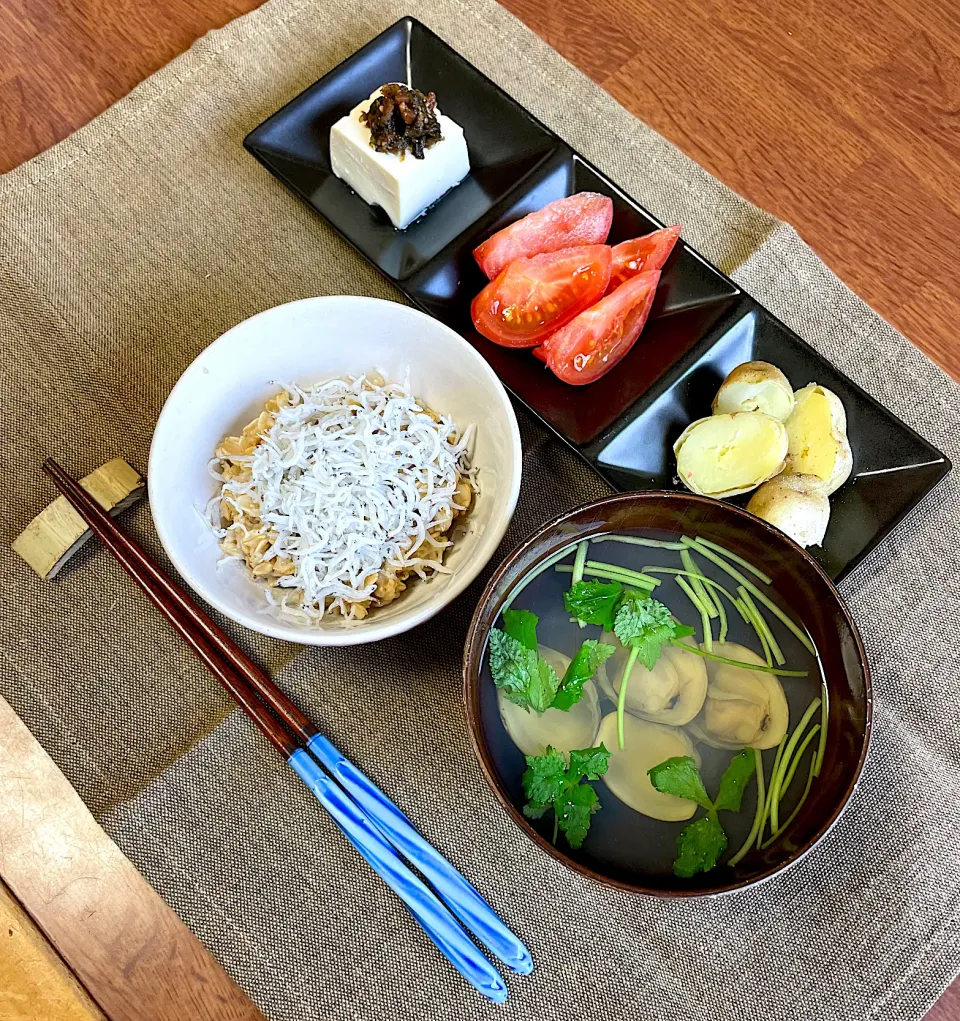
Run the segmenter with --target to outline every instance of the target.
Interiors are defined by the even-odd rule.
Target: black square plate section
[[[947,458],[829,363],[753,299],[745,298],[730,315],[653,390],[641,398],[616,428],[581,452],[619,490],[677,488],[672,444],[689,422],[708,413],[712,399],[725,376],[737,365],[754,359],[775,362],[797,387],[815,381],[836,393],[845,406],[854,465],[852,477],[831,498],[831,518],[824,547],[810,549],[831,576],[840,578],[861,560],[951,469]],[[744,506],[750,497],[746,494],[731,501]]]
[[[294,99],[248,135],[243,144],[277,176],[315,208],[366,257],[392,280],[401,281],[415,272],[481,219],[536,167],[563,144],[554,134],[506,97],[495,85],[423,26],[409,17],[395,24]],[[334,123],[385,83],[409,81],[437,94],[439,109],[465,128],[471,171],[466,179],[405,230],[399,232],[381,209],[370,206],[331,172],[328,135]]]
[[[688,422],[709,413],[711,399],[723,376],[739,362],[759,357],[779,365],[797,388],[813,380],[835,391],[846,407],[854,461],[854,477],[832,497],[832,518],[823,547],[810,550],[835,579],[846,574],[951,470],[947,458],[884,408],[681,240],[664,267],[654,307],[641,339],[614,372],[583,388],[564,385],[527,352],[499,348],[478,335],[470,322],[469,305],[486,281],[472,257],[472,249],[497,229],[559,197],[586,190],[608,193],[615,202],[611,244],[664,226],[425,26],[408,16],[391,26],[247,135],[244,145],[276,176],[311,205],[415,303],[465,336],[483,354],[512,393],[618,489],[678,488],[671,445]],[[331,173],[328,134],[333,123],[382,84],[401,80],[438,95],[438,106],[464,128],[472,166],[469,176],[405,231],[396,231],[382,210],[370,207]]]

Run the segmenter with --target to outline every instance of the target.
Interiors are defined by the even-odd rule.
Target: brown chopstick
[[[516,971],[527,975],[534,967],[529,952],[464,877],[420,836],[400,810],[321,735],[279,689],[185,593],[172,583],[67,471],[49,458],[42,467],[92,530],[288,762],[329,813],[345,835],[389,887],[394,890],[448,960],[479,992],[498,1003],[507,998],[501,977],[461,928],[460,921],[494,954]],[[401,853],[435,888],[431,889],[399,859]]]
[[[43,463],[43,469],[96,535],[187,642],[201,660],[257,724],[271,742],[287,757],[318,732],[305,715],[288,699],[265,673],[181,590],[162,573],[137,544],[124,534],[116,523],[82,487],[79,483],[51,458]]]

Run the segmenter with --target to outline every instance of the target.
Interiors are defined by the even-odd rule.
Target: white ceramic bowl
[[[521,448],[516,416],[502,384],[481,356],[462,338],[435,319],[401,304],[365,297],[337,296],[310,298],[272,308],[238,324],[205,349],[185,371],[167,399],[156,426],[149,457],[148,484],[151,511],[161,542],[176,568],[198,595],[231,619],[261,633],[303,644],[348,645],[370,642],[403,632],[429,619],[467,587],[493,555],[515,510],[521,475]],[[412,583],[401,597],[358,624],[346,626],[337,618],[309,628],[282,619],[236,561],[217,566],[221,556],[215,535],[204,518],[204,508],[218,488],[207,467],[215,448],[224,435],[238,434],[278,389],[274,381],[307,384],[374,369],[399,382],[409,373],[412,392],[463,427],[476,423],[475,458],[481,490],[465,522],[465,531],[444,558],[453,573]]]

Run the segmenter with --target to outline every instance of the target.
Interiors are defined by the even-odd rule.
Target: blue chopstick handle
[[[303,749],[297,749],[287,762],[315,795],[353,845],[374,870],[401,899],[434,943],[467,981],[492,1002],[501,1003],[507,999],[507,990],[498,972],[466,935],[455,919],[431,891],[401,861],[394,850],[358,808]]]
[[[474,888],[447,860],[420,835],[406,816],[361,772],[333,746],[329,740],[318,734],[308,741],[308,748],[337,780],[395,847],[426,877],[456,916],[492,953],[518,974],[529,974],[534,969],[530,953]]]

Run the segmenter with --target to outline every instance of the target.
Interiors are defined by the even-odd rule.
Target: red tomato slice
[[[611,292],[622,283],[631,277],[643,272],[661,269],[669,256],[681,232],[681,226],[671,226],[634,239],[612,246],[613,262],[610,285],[607,290]]]
[[[531,354],[545,364],[547,360],[547,355],[542,345],[532,349]]]
[[[514,260],[476,296],[471,305],[471,316],[478,332],[493,342],[505,347],[534,347],[544,337],[568,323],[604,295],[609,280],[611,261],[610,247],[592,244]]]
[[[659,270],[645,272],[632,277],[573,320],[568,325],[549,336],[542,345],[548,366],[562,381],[575,385],[583,385],[597,380],[617,364],[630,350],[640,334],[649,315],[660,274]]]
[[[480,267],[489,279],[494,279],[512,260],[560,250],[574,246],[600,244],[606,241],[612,223],[613,203],[609,197],[590,192],[582,192],[555,201],[501,230],[477,247],[473,253]]]

